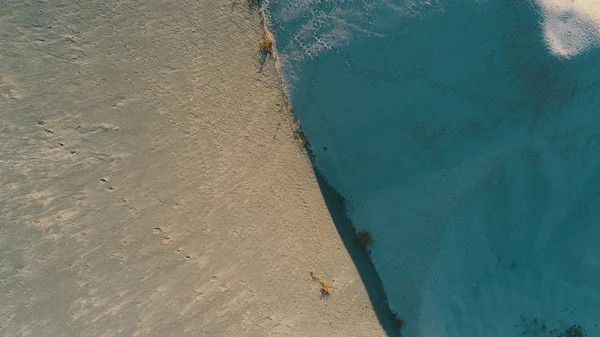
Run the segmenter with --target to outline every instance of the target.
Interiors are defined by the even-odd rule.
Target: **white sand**
[[[65,1],[3,2],[0,11],[0,295],[0,336],[384,336],[358,275],[332,223],[308,161],[292,139],[291,120],[285,109],[273,60],[269,60],[260,74],[257,42],[261,34],[257,15],[252,16],[245,2],[193,1]],[[333,284],[333,296],[320,300],[318,282],[308,279],[311,270]]]
[[[600,40],[600,2],[597,0],[537,0],[541,8],[544,19],[542,25],[544,37],[550,51],[559,56],[568,58],[576,55],[586,50],[591,47],[599,44]]]

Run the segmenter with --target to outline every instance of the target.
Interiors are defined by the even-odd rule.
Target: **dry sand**
[[[251,14],[245,2],[193,1],[0,1],[0,336],[380,336],[384,335],[356,269],[342,243],[325,206],[309,162],[292,137],[291,120],[286,110],[273,60],[269,60],[261,74],[257,48],[260,31],[258,15]],[[318,283],[308,277],[311,270],[333,285],[333,296],[321,300]]]

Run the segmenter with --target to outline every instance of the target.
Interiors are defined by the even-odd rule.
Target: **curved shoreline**
[[[596,133],[596,118],[589,108],[597,101],[590,91],[597,82],[592,72],[598,65],[596,48],[569,60],[549,53],[540,23],[547,22],[536,3],[487,3],[461,2],[421,8],[398,8],[405,14],[415,11],[420,15],[408,16],[379,7],[378,11],[358,1],[349,1],[344,9],[327,2],[296,3],[284,0],[270,2],[285,74],[289,79],[297,116],[302,120],[316,156],[316,166],[348,200],[348,213],[358,228],[367,230],[375,240],[371,256],[387,292],[390,306],[408,320],[403,332],[412,335],[469,335],[526,333],[529,329],[520,312],[554,324],[557,332],[571,329],[570,320],[588,332],[596,328],[592,314],[599,301],[592,301],[584,294],[595,274],[592,251],[572,251],[572,245],[594,247],[590,239],[597,230],[587,201],[596,199],[595,147],[587,145]],[[560,21],[572,22],[576,16],[558,13]],[[565,160],[563,149],[569,148],[569,160]],[[325,51],[314,59],[312,51]],[[577,308],[576,312],[565,313],[566,308]],[[559,271],[571,270],[577,277]],[[366,27],[386,27],[375,31]],[[575,232],[572,224],[581,224]]]
[[[304,134],[300,123],[294,114],[293,103],[281,68],[282,66],[277,55],[277,43],[274,45],[275,52],[274,57],[276,69],[279,77],[287,111],[294,121],[295,125],[296,139],[305,152],[317,180],[326,205],[341,239],[346,249],[350,255],[365,287],[378,319],[387,336],[399,336],[399,329],[393,321],[400,317],[391,310],[383,284],[367,250],[356,241],[356,229],[347,215],[344,203],[344,198],[334,187],[330,185],[314,164],[314,156],[309,141]],[[271,35],[275,37],[269,15],[265,15],[264,10],[268,10],[268,0],[266,0],[266,4],[261,8],[259,13],[262,17],[263,29],[267,30]]]

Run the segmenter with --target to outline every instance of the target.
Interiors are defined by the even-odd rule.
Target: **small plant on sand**
[[[326,281],[321,280],[320,282],[321,286],[320,290],[322,296],[327,296],[331,295],[332,292],[331,287]]]
[[[356,232],[356,236],[358,241],[362,246],[366,246],[372,243],[373,243],[373,239],[371,235],[368,231],[364,230],[363,230]]]
[[[320,288],[321,298],[323,298],[327,297],[332,294],[332,292],[331,285],[327,282],[323,280],[319,279],[321,278],[313,272],[311,270],[310,275],[310,276],[313,281],[319,281],[319,282],[321,286]]]
[[[400,329],[404,326],[405,322],[404,320],[394,313],[392,313],[392,320],[393,324],[396,329]]]
[[[263,34],[259,42],[260,50],[266,55],[273,55],[274,46],[275,40],[272,36],[267,30],[263,28]]]

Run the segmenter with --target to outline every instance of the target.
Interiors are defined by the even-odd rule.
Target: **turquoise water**
[[[600,336],[600,224],[600,50],[592,47],[568,59],[554,56],[545,45],[540,26],[544,19],[535,3],[524,1],[311,1],[271,0],[268,5],[285,77],[296,114],[308,138],[314,157],[313,164],[345,198],[348,215],[356,228],[371,231],[375,241],[370,247],[372,261],[383,283],[391,309],[406,321],[402,336],[468,337],[475,336],[570,336],[565,331],[576,323],[589,336]]]

